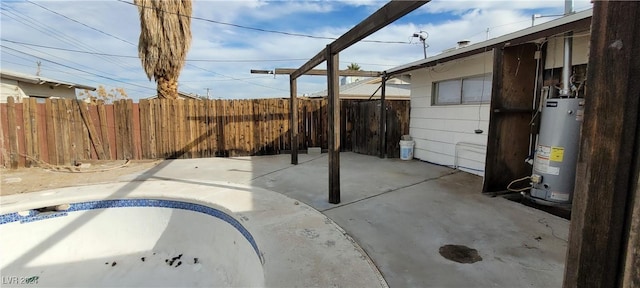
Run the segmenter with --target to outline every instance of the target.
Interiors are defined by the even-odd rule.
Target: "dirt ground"
[[[125,165],[125,160],[118,161],[91,161],[84,163],[79,167],[59,167],[59,169],[48,169],[37,167],[32,168],[10,169],[0,168],[0,195],[6,195],[38,191],[55,188],[83,185],[118,181],[119,176],[131,174],[149,169],[159,164],[162,160],[131,161]]]

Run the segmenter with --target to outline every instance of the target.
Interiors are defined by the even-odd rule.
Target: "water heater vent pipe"
[[[572,68],[572,40],[573,32],[568,32],[564,34],[564,53],[562,75],[562,89],[560,92],[560,96],[569,96],[571,93],[570,87],[571,85],[570,81]],[[573,13],[573,0],[565,0],[565,16]]]

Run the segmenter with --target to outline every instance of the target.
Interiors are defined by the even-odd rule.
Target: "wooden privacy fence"
[[[276,154],[291,150],[289,111],[289,99],[223,100],[142,100],[138,103],[128,100],[117,101],[112,104],[87,104],[81,101],[66,99],[48,99],[43,103],[37,103],[35,98],[25,99],[23,103],[16,103],[10,97],[7,103],[0,104],[0,163],[9,168],[30,167],[41,161],[54,165],[70,165],[83,160],[104,160],[194,158]],[[342,150],[372,155],[379,155],[378,137],[379,101],[368,101],[342,100]],[[293,127],[299,131],[299,150],[311,147],[327,148],[327,100],[299,100],[299,123]],[[409,101],[387,101],[388,116],[387,127],[388,131],[387,152],[390,157],[399,157],[398,141],[400,135],[408,133]]]

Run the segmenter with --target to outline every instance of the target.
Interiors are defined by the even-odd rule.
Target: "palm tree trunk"
[[[157,79],[157,94],[159,99],[177,99],[178,97],[177,88],[178,84],[176,79],[169,79],[165,77],[160,77],[158,78]]]

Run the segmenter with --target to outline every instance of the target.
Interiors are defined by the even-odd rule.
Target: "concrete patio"
[[[250,157],[168,160],[147,171],[114,179],[118,181],[139,181],[172,180],[193,184],[209,181],[224,181],[255,186],[278,192],[307,204],[325,214],[351,235],[373,260],[391,287],[560,287],[562,282],[569,221],[552,215],[502,198],[491,198],[481,194],[482,178],[459,171],[414,160],[384,159],[352,153],[341,153],[341,204],[335,205],[327,203],[327,155],[300,155],[300,165],[290,165],[290,155]],[[444,258],[439,251],[442,245],[464,245],[477,250],[482,260],[471,264],[458,263]]]

